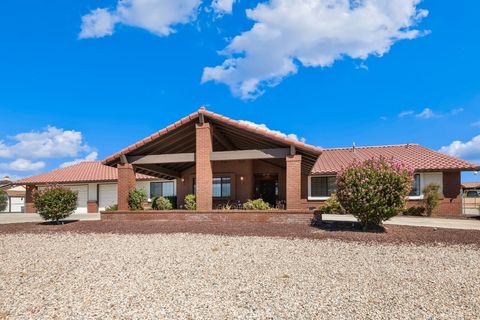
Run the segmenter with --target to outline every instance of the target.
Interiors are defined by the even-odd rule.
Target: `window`
[[[231,178],[229,177],[214,177],[212,181],[212,196],[215,198],[229,198],[231,195]],[[197,179],[193,178],[193,194],[196,194],[196,180]]]
[[[150,195],[152,198],[155,197],[163,196],[164,197],[168,197],[175,196],[175,185],[173,181],[167,181],[163,182],[151,182],[150,187]]]
[[[330,197],[332,193],[336,192],[336,177],[334,176],[326,176],[322,177],[310,177],[310,192],[309,196],[312,197]]]
[[[480,196],[479,192],[471,190],[469,191],[467,191],[466,196],[468,198],[476,198],[480,197]]]
[[[414,178],[412,189],[409,195],[410,196],[420,196],[420,174],[416,174],[415,173]]]

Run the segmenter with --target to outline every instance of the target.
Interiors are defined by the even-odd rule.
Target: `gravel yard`
[[[475,319],[480,315],[480,256],[478,247],[463,245],[418,245],[347,242],[332,240],[291,239],[258,237],[232,237],[213,235],[173,234],[150,234],[140,235],[55,233],[49,234],[20,234],[0,234],[0,318],[141,319],[145,318],[190,319],[259,319],[278,318],[301,319],[389,319],[393,318],[430,319]]]

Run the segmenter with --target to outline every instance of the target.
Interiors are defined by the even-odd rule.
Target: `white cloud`
[[[98,8],[98,9],[93,10],[88,14],[82,17],[82,25],[80,35],[79,33],[79,38],[98,38],[112,35],[114,31],[114,26],[118,21],[117,17],[105,9]]]
[[[76,157],[79,153],[90,151],[90,147],[84,143],[82,133],[78,131],[60,129],[55,127],[49,126],[44,131],[23,133],[18,134],[11,138],[14,142],[8,146],[5,142],[0,141],[0,157],[7,158],[18,158],[33,159],[44,158],[67,157]]]
[[[441,147],[439,151],[443,153],[457,157],[475,162],[480,164],[480,134],[468,141],[464,142],[458,140],[454,141],[449,145]]]
[[[408,111],[403,111],[398,114],[398,117],[402,118],[403,117],[409,116],[414,114],[414,111],[412,110],[406,110]]]
[[[370,55],[381,56],[389,51],[390,47],[398,40],[416,38],[422,35],[421,31],[412,29],[428,12],[417,8],[418,0],[271,0],[246,11],[247,17],[256,22],[251,29],[235,37],[221,53],[227,58],[221,65],[204,68],[202,82],[212,81],[227,84],[233,93],[243,99],[251,99],[263,94],[265,87],[274,86],[285,77],[296,73],[300,64],[306,67],[327,67],[332,65],[335,61],[347,56],[351,58],[365,60]]]
[[[480,121],[475,121],[477,122],[473,122],[471,125],[474,127],[480,127]]]
[[[97,38],[112,35],[116,24],[122,24],[147,30],[159,36],[167,36],[174,31],[173,27],[178,24],[185,24],[191,22],[196,16],[197,9],[202,0],[118,0],[115,10],[109,10],[104,8],[100,8],[93,10],[88,14],[82,17],[82,22],[81,31],[79,35],[80,38]]]
[[[233,9],[233,5],[235,1],[236,0],[213,0],[211,5],[214,10],[216,13],[221,15],[224,14],[231,14]]]
[[[5,169],[7,169],[17,171],[36,171],[42,169],[46,166],[45,162],[41,161],[36,162],[32,162],[31,160],[19,158],[9,163],[0,163],[0,168]]]
[[[397,117],[401,118],[411,116],[415,116],[416,118],[425,119],[439,118],[449,116],[454,116],[464,111],[464,109],[462,108],[456,108],[447,113],[442,113],[434,112],[432,109],[428,108],[424,108],[423,110],[418,113],[412,110],[408,110],[400,112]]]
[[[93,161],[97,160],[98,154],[98,153],[94,151],[90,153],[84,158],[81,158],[77,159],[67,162],[62,163],[60,166],[62,168],[70,166],[83,162],[89,161]]]
[[[278,135],[288,138],[303,142],[306,142],[306,139],[304,137],[300,137],[300,138],[295,134],[292,133],[288,134],[282,132],[277,130],[273,130],[269,128],[264,124],[258,124],[254,122],[246,120],[239,120],[239,122],[263,129]]]
[[[11,181],[16,181],[21,179],[25,177],[14,174],[4,172],[0,172],[0,179],[1,181],[4,177],[8,177]]]
[[[436,117],[438,117],[439,116],[435,113],[429,108],[425,108],[424,110],[414,116],[418,117],[416,118],[426,119],[430,119]]]

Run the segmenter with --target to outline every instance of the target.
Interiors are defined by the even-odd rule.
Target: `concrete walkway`
[[[14,213],[0,213],[0,224],[18,223],[39,222],[45,222],[38,214]],[[89,221],[100,220],[101,218],[99,213],[94,214],[73,214],[66,219],[69,220],[80,220]]]
[[[417,226],[425,227],[442,228],[458,229],[469,230],[480,230],[480,220],[474,219],[475,218],[465,219],[437,218],[433,217],[423,217],[401,216],[397,216],[388,221],[385,222],[386,225],[390,224],[394,225]],[[323,221],[357,221],[353,216],[349,215],[334,215],[327,214],[323,215]]]

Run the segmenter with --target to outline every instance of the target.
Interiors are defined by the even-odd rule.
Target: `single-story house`
[[[106,158],[101,162],[87,162],[17,181],[27,186],[26,207],[27,212],[35,212],[31,197],[32,191],[48,184],[64,184],[79,192],[79,207],[82,212],[96,212],[115,202],[121,212],[128,210],[127,196],[130,188],[143,187],[150,196],[163,195],[177,195],[177,207],[182,208],[184,197],[188,194],[196,194],[198,211],[209,211],[226,202],[244,201],[254,198],[261,198],[272,204],[285,203],[287,210],[301,210],[314,208],[320,205],[335,192],[335,176],[337,172],[355,160],[364,160],[382,156],[415,168],[415,180],[409,203],[413,205],[422,199],[421,189],[431,182],[437,183],[441,186],[442,200],[437,213],[455,215],[461,213],[461,171],[479,170],[480,166],[437,152],[416,144],[322,149],[245,122],[234,120],[207,110],[203,107],[194,113]]]
[[[26,192],[25,187],[20,185],[15,185],[7,175],[0,182],[0,189],[6,192],[7,196],[7,205],[6,209],[1,212],[8,212],[19,213],[24,212],[24,206],[25,200],[24,202]]]

